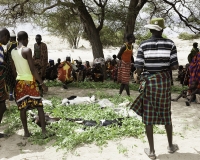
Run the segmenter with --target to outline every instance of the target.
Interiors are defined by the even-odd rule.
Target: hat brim
[[[143,26],[146,28],[155,30],[160,31],[164,29],[165,28],[167,27],[162,28],[158,25],[150,24]]]

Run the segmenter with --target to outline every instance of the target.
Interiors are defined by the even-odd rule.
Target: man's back
[[[17,78],[15,79],[19,80],[22,80],[33,81],[33,76],[30,69],[28,62],[22,55],[22,53],[23,47],[19,48],[18,49],[16,48],[12,50],[11,55],[15,65],[17,73]]]
[[[138,49],[138,53],[136,61],[134,65],[137,67],[144,66],[144,71],[149,71],[147,72],[153,73],[170,70],[169,69],[170,65],[175,62],[176,58],[176,46],[175,46],[173,41],[169,39],[166,39],[161,37],[159,38],[153,37],[145,41],[143,41]]]

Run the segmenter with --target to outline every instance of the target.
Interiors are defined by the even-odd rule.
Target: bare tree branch
[[[168,0],[163,0],[166,4],[170,5],[177,14],[182,22],[188,27],[189,27],[192,32],[196,33],[196,31],[194,30],[200,31],[200,28],[199,28],[195,26],[190,23],[188,23],[189,21],[189,19],[178,11],[176,7],[176,3],[169,2]]]

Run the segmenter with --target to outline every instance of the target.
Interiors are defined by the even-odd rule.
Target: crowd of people
[[[115,54],[112,59],[111,56],[106,57],[105,60],[102,58],[96,58],[92,63],[88,61],[86,61],[84,65],[80,57],[74,60],[72,60],[70,56],[67,56],[65,61],[61,62],[59,57],[58,61],[55,65],[54,60],[49,60],[49,62],[47,66],[45,78],[47,80],[56,80],[56,79],[60,80],[63,84],[63,88],[67,89],[67,84],[71,83],[72,82],[82,82],[87,81],[100,82],[104,82],[104,80],[112,80],[115,82],[121,82],[121,81],[117,75],[122,75],[117,73],[120,71],[121,66],[120,61]],[[131,76],[135,70],[134,65],[133,66],[134,62],[133,56],[132,54],[129,56],[133,58],[131,58],[130,69],[127,73],[127,77]],[[130,80],[130,78],[129,77],[126,81],[127,84]],[[126,94],[130,96],[130,92]],[[104,71],[104,67],[105,69],[105,74]],[[120,93],[121,95],[121,90]],[[132,53],[132,49],[131,52]]]
[[[20,116],[24,131],[24,136],[29,138],[30,134],[28,129],[26,112],[30,109],[37,109],[41,125],[43,136],[47,136],[43,106],[41,97],[48,89],[43,80],[60,80],[63,84],[63,88],[68,89],[67,84],[74,82],[92,81],[97,82],[103,82],[107,79],[111,79],[115,82],[120,83],[119,94],[120,96],[125,88],[128,97],[130,94],[129,83],[132,76],[140,85],[140,94],[133,103],[131,107],[138,115],[142,116],[142,120],[145,125],[146,133],[149,145],[144,151],[151,160],[156,158],[154,146],[153,131],[153,125],[158,124],[165,125],[169,145],[167,148],[169,153],[173,153],[178,150],[178,145],[172,143],[171,101],[177,101],[182,97],[187,99],[186,104],[188,106],[195,101],[199,104],[200,96],[200,53],[198,47],[198,43],[194,42],[192,51],[188,56],[188,64],[184,67],[178,64],[177,52],[176,47],[173,41],[162,37],[165,26],[163,18],[156,18],[151,20],[149,24],[145,26],[152,34],[151,38],[142,42],[139,46],[137,56],[135,62],[133,56],[133,44],[135,41],[135,36],[131,34],[126,35],[126,41],[120,49],[118,55],[109,56],[105,59],[100,57],[95,59],[92,64],[87,60],[84,65],[80,57],[73,61],[69,55],[62,63],[59,57],[56,64],[51,58],[48,62],[48,49],[46,44],[42,42],[42,36],[36,34],[33,55],[31,49],[27,47],[28,43],[28,34],[24,31],[20,31],[16,36],[14,31],[10,32],[5,28],[0,30],[0,123],[1,123],[3,115],[6,110],[5,100],[9,98],[9,100],[15,99],[17,105],[20,112]],[[188,86],[188,89],[182,91],[180,95],[175,99],[171,99],[172,70],[178,70],[178,75],[177,80],[183,85]],[[6,51],[1,45],[6,45]],[[1,132],[0,137],[5,137]],[[9,96],[7,91],[9,89]]]

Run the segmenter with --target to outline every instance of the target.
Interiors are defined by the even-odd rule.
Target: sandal
[[[150,149],[149,148],[145,148],[144,151],[149,158],[153,160],[157,159],[156,158],[156,155],[154,154],[150,154]]]
[[[173,147],[170,148],[169,146],[167,147],[168,151],[168,153],[172,153],[176,152],[179,148],[177,144],[173,144]]]

